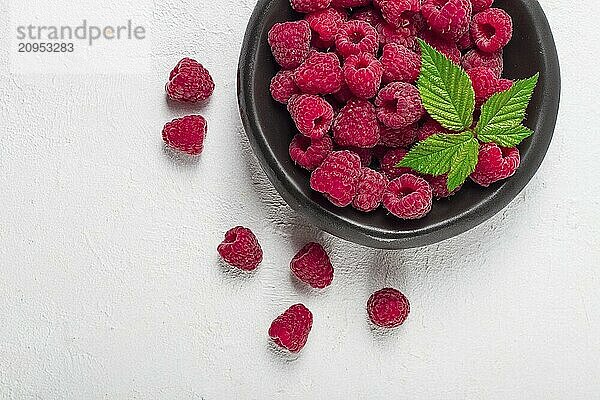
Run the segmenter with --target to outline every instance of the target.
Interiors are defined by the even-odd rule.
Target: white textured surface
[[[563,70],[563,98],[555,139],[542,168],[523,193],[503,212],[472,231],[438,245],[407,251],[377,251],[345,243],[306,225],[275,193],[253,157],[240,127],[235,94],[236,57],[254,1],[169,0],[156,3],[154,72],[146,76],[22,76],[8,74],[6,34],[1,37],[0,95],[0,399],[312,399],[316,398],[497,399],[593,399],[600,393],[600,210],[598,80],[599,2],[542,1],[555,33]],[[183,54],[198,58],[211,70],[218,86],[212,101],[203,111],[211,124],[206,149],[199,162],[191,164],[170,157],[161,149],[160,130],[164,122],[189,110],[168,108],[162,90],[167,72]],[[294,302],[304,302],[316,315],[309,343],[297,359],[291,362],[270,349],[265,332],[275,315]],[[232,274],[219,267],[215,250],[225,230],[238,223],[252,227],[263,242],[266,260],[251,277]],[[291,281],[287,265],[296,250],[310,238],[326,243],[337,270],[333,286],[320,293],[309,293]],[[410,299],[413,311],[405,326],[386,336],[372,334],[363,309],[368,295],[385,284],[400,288]],[[1,26],[6,26],[6,14],[0,14]]]

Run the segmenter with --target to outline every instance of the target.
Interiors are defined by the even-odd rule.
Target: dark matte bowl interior
[[[527,124],[536,134],[519,145],[523,164],[514,176],[485,189],[468,181],[459,193],[447,200],[435,201],[432,211],[423,219],[403,222],[381,209],[373,213],[363,213],[350,208],[336,208],[320,194],[312,191],[309,186],[309,173],[294,165],[288,154],[288,146],[296,130],[284,106],[271,99],[268,83],[278,70],[267,43],[267,33],[274,23],[299,18],[289,6],[289,0],[259,0],[248,25],[240,57],[238,76],[238,100],[243,124],[256,155],[272,183],[287,202],[311,222],[326,231],[347,240],[371,247],[394,249],[416,247],[434,243],[469,230],[494,215],[508,204],[526,185],[538,169],[550,144],[557,116],[560,92],[560,77],[558,57],[548,22],[538,2],[533,0],[514,0],[497,3],[512,16],[514,23],[513,39],[504,51],[505,76],[513,79],[526,78],[540,71],[540,80],[528,110]]]

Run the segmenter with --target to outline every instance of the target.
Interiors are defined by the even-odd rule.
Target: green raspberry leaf
[[[493,142],[502,147],[514,147],[521,143],[521,141],[535,133],[532,130],[522,125],[518,125],[513,127],[504,129],[487,129],[478,135],[478,139],[483,142]]]
[[[473,115],[475,104],[475,96],[472,84],[470,79],[464,70],[452,62],[444,55],[422,40],[418,39],[422,52],[422,65],[420,74],[417,84],[424,107],[430,115],[444,127],[454,131],[461,131],[470,127],[473,121]]]
[[[461,185],[462,185],[470,174],[474,171],[478,161],[479,147],[479,143],[476,138],[472,138],[467,141],[461,146],[460,151],[455,154],[450,172],[448,173],[447,186],[450,193]]]

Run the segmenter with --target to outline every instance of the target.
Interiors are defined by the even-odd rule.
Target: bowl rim
[[[549,148],[558,116],[561,87],[560,66],[557,52],[550,26],[541,6],[537,0],[524,0],[526,8],[534,22],[538,37],[543,38],[538,43],[541,49],[543,60],[541,73],[549,83],[541,94],[547,100],[542,105],[543,112],[548,116],[541,123],[541,130],[546,133],[537,137],[527,158],[521,163],[521,179],[508,179],[502,182],[502,186],[462,213],[424,227],[402,232],[385,230],[358,223],[323,207],[304,194],[299,186],[287,178],[284,170],[269,145],[257,116],[258,111],[253,100],[254,94],[252,83],[257,64],[256,55],[260,42],[259,31],[263,29],[261,21],[271,6],[277,2],[286,0],[259,0],[248,23],[241,49],[238,66],[237,85],[238,106],[243,127],[256,156],[261,166],[276,189],[288,204],[312,223],[325,231],[343,239],[369,247],[385,249],[401,249],[419,247],[439,242],[472,229],[505,208],[528,184],[539,168]]]

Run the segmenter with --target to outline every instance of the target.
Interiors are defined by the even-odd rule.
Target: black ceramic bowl
[[[238,80],[238,95],[241,117],[247,135],[257,157],[272,183],[288,204],[321,229],[347,240],[371,247],[393,249],[417,247],[434,243],[467,231],[499,212],[524,188],[540,166],[551,141],[557,116],[560,92],[560,75],[558,57],[549,24],[538,2],[534,0],[512,0],[497,3],[512,16],[514,24],[513,38],[504,51],[505,76],[512,79],[526,78],[540,71],[540,80],[529,107],[526,125],[536,132],[520,145],[522,161],[517,173],[510,178],[484,189],[468,181],[459,193],[447,200],[435,201],[432,211],[423,219],[403,222],[381,209],[373,213],[363,213],[350,208],[339,208],[334,206],[320,194],[309,188],[309,173],[294,165],[288,154],[288,146],[296,130],[284,106],[272,100],[269,90],[270,79],[278,72],[278,67],[272,57],[267,41],[268,32],[274,23],[301,18],[290,9],[289,0],[259,0],[248,25],[239,61]]]

